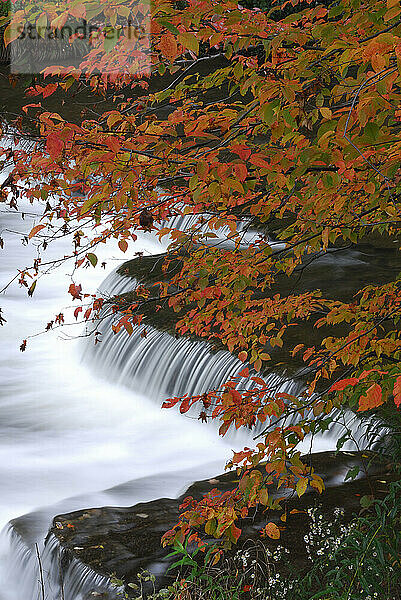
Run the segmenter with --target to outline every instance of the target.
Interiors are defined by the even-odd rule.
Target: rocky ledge
[[[93,508],[56,516],[49,534],[56,536],[64,552],[77,559],[99,574],[116,577],[128,583],[135,581],[137,573],[147,568],[155,574],[160,585],[166,584],[165,574],[171,560],[165,557],[172,549],[162,548],[160,542],[161,535],[178,521],[179,505],[187,495],[198,499],[215,487],[223,491],[235,488],[237,481],[235,470],[212,479],[196,482],[178,499],[163,498],[126,508],[114,507]],[[317,507],[326,518],[338,513],[340,508],[343,522],[349,522],[354,514],[361,510],[360,497],[366,495],[380,498],[386,494],[390,482],[395,479],[389,462],[364,452],[324,452],[304,456],[303,460],[311,464],[325,481],[326,490],[321,496],[311,488],[300,498],[290,496],[286,501],[288,518],[279,541],[264,540],[273,549],[278,543],[289,550],[288,560],[296,569],[307,570],[307,560],[304,537],[308,532],[311,521],[307,508]],[[240,525],[243,531],[238,547],[246,541],[258,539],[260,530],[268,520],[283,524],[280,520],[280,513],[269,511],[268,515],[259,510],[250,518],[244,519]],[[347,473],[356,467],[360,467],[360,471],[355,480],[345,480]],[[290,513],[293,508],[302,512]]]

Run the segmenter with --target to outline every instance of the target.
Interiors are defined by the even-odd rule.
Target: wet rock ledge
[[[54,518],[49,534],[54,534],[65,552],[100,574],[108,576],[113,575],[127,583],[135,581],[137,573],[143,569],[149,569],[156,575],[161,585],[166,583],[165,575],[170,559],[165,558],[171,549],[161,548],[160,541],[162,534],[177,522],[179,505],[186,496],[200,497],[215,487],[224,491],[234,488],[238,480],[235,471],[214,478],[193,483],[179,499],[163,498],[126,508],[116,507],[93,508],[60,515]],[[389,462],[369,452],[323,452],[305,456],[303,460],[308,462],[324,478],[326,490],[322,496],[311,489],[300,498],[292,496],[286,500],[288,512],[294,508],[301,510],[317,506],[324,516],[332,515],[335,508],[343,508],[343,523],[349,522],[353,515],[361,510],[360,497],[374,494],[378,499],[386,494],[389,483],[395,479]],[[290,550],[289,561],[298,569],[307,570],[304,536],[310,527],[310,518],[306,512],[289,515],[279,543]],[[252,518],[243,519],[241,526],[243,533],[238,546],[242,544],[241,540],[258,539],[260,530],[268,520],[283,524],[280,520],[280,513],[258,511]],[[362,468],[356,480],[343,481],[347,472],[358,464]],[[279,542],[264,541],[273,548]],[[362,470],[368,466],[367,475]]]

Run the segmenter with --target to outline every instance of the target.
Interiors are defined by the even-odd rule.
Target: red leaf
[[[241,144],[236,144],[238,145],[231,146],[231,151],[232,151],[238,155],[242,160],[246,160],[250,157],[251,153],[251,149],[246,146],[247,145]]]
[[[74,311],[74,316],[76,320],[78,318],[78,314],[82,311],[82,307],[77,307]]]
[[[120,240],[118,243],[118,245],[121,251],[125,253],[128,247],[128,244],[126,240]]]
[[[56,133],[50,133],[47,138],[46,143],[46,147],[50,157],[54,160],[60,157],[64,146],[64,143]]]
[[[241,529],[239,529],[233,522],[230,528],[230,532],[236,543],[239,538],[241,534]]]
[[[82,289],[82,286],[79,284],[78,286],[72,283],[69,287],[68,291],[72,296],[74,301],[76,299],[80,300],[82,297],[81,293]]]
[[[329,390],[329,392],[336,391],[340,391],[344,390],[347,386],[355,386],[358,382],[359,384],[359,379],[357,378],[351,378],[347,379],[344,379],[339,381],[334,384],[333,384]]]
[[[241,402],[242,398],[241,394],[236,390],[235,389],[231,389],[229,393],[234,403],[238,404]]]
[[[264,380],[258,377],[252,377],[251,379],[258,385],[265,386],[266,384]]]
[[[57,84],[50,84],[46,86],[42,89],[43,98],[45,98],[49,96],[55,92],[57,88]]]
[[[394,393],[394,401],[398,409],[401,403],[401,376],[398,376],[394,384],[393,395]]]
[[[32,104],[25,105],[22,109],[26,114],[28,110],[28,108],[33,107],[41,107],[41,104],[36,103],[32,103]]]
[[[239,373],[238,375],[241,377],[249,377],[249,370],[246,366],[246,368],[242,369]]]
[[[183,400],[180,407],[180,413],[185,413],[189,410],[190,406],[190,398],[187,398]]]
[[[377,383],[373,383],[367,391],[366,396],[361,396],[359,402],[359,406],[358,411],[365,411],[370,409],[375,408],[383,404],[382,389]]]
[[[169,399],[164,402],[163,401],[162,408],[171,408],[177,404],[180,400],[179,398],[174,398],[176,399]]]

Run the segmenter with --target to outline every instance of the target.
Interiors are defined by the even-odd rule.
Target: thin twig
[[[41,594],[42,600],[45,600],[45,590],[43,572],[42,564],[38,545],[36,542],[35,545],[38,563],[39,565],[40,581],[39,581],[41,589]]]
[[[59,558],[59,566],[60,582],[61,600],[65,600],[64,588],[63,573],[61,561],[61,547],[59,547],[58,560]]]

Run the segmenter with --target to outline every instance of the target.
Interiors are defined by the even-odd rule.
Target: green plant
[[[300,581],[296,591],[298,600],[323,600],[328,597],[333,600],[399,600],[401,587],[401,481],[391,483],[389,492],[383,500],[375,500],[368,513],[356,517],[338,539],[325,552],[320,560],[316,560],[311,570],[305,578]]]
[[[11,0],[7,0],[6,2],[1,2],[0,5],[0,17],[8,16],[9,13],[11,9]]]

